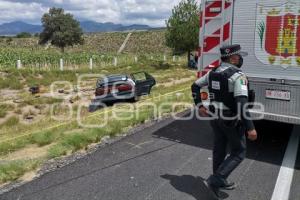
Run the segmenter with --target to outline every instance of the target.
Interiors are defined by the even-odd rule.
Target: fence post
[[[22,67],[22,65],[21,60],[17,60],[17,69],[21,69]]]
[[[90,70],[93,70],[93,59],[91,57],[90,60],[89,64]]]
[[[64,64],[63,59],[60,59],[60,70],[63,71],[64,69]]]
[[[163,60],[166,61],[167,59],[166,60],[166,56],[165,54]]]
[[[174,54],[173,58],[173,62],[177,61],[176,60],[176,56]]]
[[[118,62],[117,57],[114,57],[114,63],[113,63],[115,67],[117,66]]]
[[[139,57],[135,56],[134,60],[137,64],[138,60],[138,58]]]

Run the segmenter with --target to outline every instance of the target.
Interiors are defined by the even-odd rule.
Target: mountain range
[[[147,30],[151,29],[151,27],[147,25],[135,24],[126,26],[126,25],[110,23],[111,22],[105,23],[100,23],[92,21],[83,21],[81,22],[80,23],[81,27],[85,33],[102,32],[124,31],[131,30]],[[15,35],[22,32],[27,32],[33,34],[42,32],[43,28],[42,25],[35,25],[27,23],[20,21],[13,21],[15,22],[5,23],[1,25],[0,26],[0,35]]]

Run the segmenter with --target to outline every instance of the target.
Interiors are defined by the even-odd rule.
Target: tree
[[[73,15],[69,14],[70,13],[65,14],[63,9],[61,8],[50,8],[49,13],[45,13],[42,18],[42,22],[44,29],[40,35],[39,45],[40,44],[45,44],[49,42],[51,42],[51,44],[60,48],[63,53],[64,51],[66,46],[72,46],[78,44],[83,44],[83,32],[80,26],[80,23],[73,18]]]
[[[17,33],[16,38],[29,38],[33,36],[29,33],[27,32],[26,32],[22,32],[18,34]]]
[[[192,51],[198,48],[199,36],[199,13],[200,9],[195,0],[182,0],[179,4],[173,8],[171,17],[166,21],[167,30],[165,35],[166,39],[166,43],[168,47],[172,48],[174,52],[188,52],[188,62],[190,59],[191,50]]]

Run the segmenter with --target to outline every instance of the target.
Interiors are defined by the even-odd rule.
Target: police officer
[[[208,117],[212,115],[217,116],[211,122],[214,134],[213,159],[213,174],[204,182],[214,197],[218,198],[219,194],[219,189],[225,189],[230,190],[235,188],[235,184],[227,182],[227,179],[234,169],[236,169],[246,156],[246,139],[245,132],[251,141],[255,141],[257,138],[257,133],[246,105],[248,102],[248,80],[244,73],[241,72],[241,68],[243,64],[243,56],[247,56],[247,53],[241,51],[240,45],[231,45],[220,48],[222,64],[221,65],[196,81],[192,86],[193,97],[199,111],[200,116],[204,117]],[[202,104],[200,93],[200,89],[205,86],[208,86],[210,94],[211,104],[208,111]],[[230,155],[226,157],[227,154],[226,150],[228,145],[230,148]]]

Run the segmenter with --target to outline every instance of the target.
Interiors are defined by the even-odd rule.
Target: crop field
[[[135,57],[137,58],[137,61],[143,61],[147,59],[152,59],[163,60],[165,55],[167,59],[172,59],[171,55],[171,50],[164,45],[164,31],[146,31],[144,32],[134,32],[131,36],[122,54],[117,54],[120,47],[129,33],[101,33],[85,35],[85,41],[84,45],[70,47],[66,49],[66,53],[62,54],[59,49],[51,46],[42,46],[38,45],[38,38],[19,39],[15,37],[13,40],[6,38],[0,38],[0,68],[4,69],[14,67],[16,67],[17,60],[21,60],[23,67],[28,68],[39,69],[37,70],[58,68],[60,59],[63,59],[66,66],[73,69],[88,67],[90,59],[92,58],[95,67],[112,66],[116,56],[119,64],[127,64],[136,62]]]
[[[101,143],[105,138],[123,134],[130,129],[151,120],[182,111],[190,107],[192,102],[190,87],[195,78],[195,71],[189,70],[185,65],[185,56],[173,60],[169,49],[163,45],[163,31],[158,31],[134,33],[125,49],[123,54],[117,55],[118,47],[126,37],[126,33],[97,34],[87,36],[103,44],[102,40],[113,43],[110,47],[98,45],[88,40],[86,44],[80,47],[74,47],[67,50],[64,58],[78,67],[67,67],[63,72],[54,67],[49,67],[49,70],[45,70],[43,65],[37,67],[37,63],[54,63],[62,56],[58,49],[52,47],[45,49],[36,45],[37,39],[25,39],[13,41],[5,48],[6,41],[0,42],[1,69],[0,74],[0,186],[17,180],[22,181],[32,178],[45,162],[67,156],[79,151],[86,151],[97,143]],[[93,113],[89,113],[87,108],[93,98],[97,79],[100,75],[117,74],[129,74],[143,70],[153,75],[157,82],[150,95],[144,97],[136,103],[122,102],[99,110]],[[90,69],[87,64],[91,55],[101,63],[104,58],[111,58],[118,56],[122,62],[118,62],[117,66],[103,64]],[[19,58],[27,64],[21,69],[16,69],[14,61]],[[35,94],[30,93],[29,89],[34,86],[39,86],[39,92]],[[139,59],[137,63],[128,57],[137,55]],[[81,82],[77,82],[82,75],[86,75]],[[169,59],[163,60],[163,54],[168,55]],[[159,107],[159,112],[155,111],[152,106]],[[142,50],[146,54],[141,54]]]

